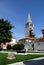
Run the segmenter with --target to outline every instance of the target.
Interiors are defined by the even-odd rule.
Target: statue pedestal
[[[14,54],[15,53],[11,52],[7,54],[9,55],[8,56],[7,59],[12,60],[12,59],[16,59]]]

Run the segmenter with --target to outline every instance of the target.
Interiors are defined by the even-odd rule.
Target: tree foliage
[[[12,33],[11,30],[13,27],[8,20],[0,19],[0,44],[3,43],[10,42],[12,37]]]
[[[9,50],[12,49],[11,45],[7,45],[7,49]]]

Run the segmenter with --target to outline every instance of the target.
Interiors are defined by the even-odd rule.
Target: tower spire
[[[30,15],[31,14],[28,14],[28,18],[27,22],[32,22]]]
[[[29,36],[31,37],[32,36],[34,35],[34,26],[31,19],[30,14],[28,14],[28,17],[27,22],[25,26],[26,36],[30,37]]]

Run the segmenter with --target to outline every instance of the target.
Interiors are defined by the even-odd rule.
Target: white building
[[[12,38],[12,40],[8,43],[12,46],[14,45],[18,43],[17,42],[16,38]]]
[[[36,38],[27,37],[20,39],[19,42],[24,44],[24,49],[26,49],[26,51],[44,51],[44,38]]]

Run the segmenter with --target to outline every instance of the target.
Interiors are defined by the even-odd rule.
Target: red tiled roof
[[[44,42],[44,38],[39,38],[29,37],[25,37],[21,39],[18,41],[25,40],[31,40],[42,41]]]

